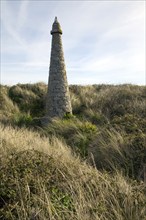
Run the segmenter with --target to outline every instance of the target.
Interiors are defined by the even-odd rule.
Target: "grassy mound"
[[[88,165],[73,153],[70,148],[68,148],[64,142],[54,137],[51,138],[43,137],[38,133],[22,128],[23,129],[18,129],[10,127],[4,127],[3,124],[0,128],[1,136],[1,160],[0,167],[3,172],[1,172],[0,183],[0,195],[1,193],[0,202],[1,207],[0,212],[0,219],[10,220],[11,219],[18,219],[22,220],[29,219],[48,220],[46,219],[63,220],[73,219],[84,220],[94,219],[107,220],[119,220],[124,219],[132,220],[145,219],[146,213],[146,209],[145,205],[146,199],[146,189],[143,184],[126,178],[118,171],[111,175],[105,172],[101,173],[94,168]]]

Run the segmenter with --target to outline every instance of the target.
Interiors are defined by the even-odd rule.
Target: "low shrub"
[[[93,124],[89,122],[85,121],[81,121],[75,117],[72,117],[68,119],[58,120],[58,119],[51,121],[53,122],[49,124],[45,131],[46,135],[54,135],[57,137],[64,138],[64,139],[68,145],[69,144],[76,152],[80,153],[83,157],[87,156],[87,150],[89,142],[91,141],[93,137],[98,131],[97,127]]]
[[[14,114],[12,118],[12,124],[16,125],[20,127],[25,126],[27,127],[33,124],[32,123],[33,120],[30,114],[22,113],[17,113],[19,114]]]

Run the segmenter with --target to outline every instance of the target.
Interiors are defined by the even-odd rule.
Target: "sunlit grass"
[[[6,127],[0,126],[1,138],[1,170],[3,170],[1,178],[1,202],[2,208],[0,213],[1,219],[31,219],[35,218],[40,219],[81,219],[92,219],[117,220],[126,219],[131,220],[144,219],[146,213],[145,202],[144,185],[126,178],[118,171],[111,175],[105,172],[101,173],[94,168],[86,164],[67,147],[65,143],[55,137],[49,139],[45,137],[41,137],[39,133],[26,130],[27,129],[15,129],[11,127]]]
[[[0,103],[0,145],[0,167],[0,202],[1,206],[0,213],[0,219],[7,220],[15,219],[24,220],[71,220],[145,220],[146,216],[146,187],[144,183],[144,166],[146,162],[146,113],[145,109],[146,93],[146,87],[133,85],[114,85],[70,86],[71,99],[73,110],[73,116],[69,115],[65,115],[62,119],[53,119],[46,128],[41,125],[41,118],[45,113],[45,102],[47,85],[41,83],[35,84],[20,84],[11,87],[5,86],[1,86]]]

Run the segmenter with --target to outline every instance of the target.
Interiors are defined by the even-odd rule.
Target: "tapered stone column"
[[[49,75],[48,88],[46,104],[46,117],[48,118],[52,118],[57,117],[61,118],[67,113],[72,113],[72,109],[71,104],[69,90],[67,80],[65,63],[61,37],[62,33],[61,27],[58,21],[56,16],[53,24],[51,33],[52,37],[52,42],[51,55],[50,64]]]

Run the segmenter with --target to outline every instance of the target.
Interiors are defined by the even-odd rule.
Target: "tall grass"
[[[44,114],[45,98],[46,86],[42,83],[37,83],[39,84],[30,85],[32,84],[27,84],[23,85],[19,84],[15,86],[10,87],[8,92],[9,96],[14,103],[19,107],[20,111],[27,113],[29,112],[33,117],[37,117],[45,115]]]
[[[65,143],[55,137],[50,139],[40,136],[40,133],[29,131],[25,129],[15,129],[11,127],[5,127],[0,125],[1,139],[1,161],[0,165],[2,170],[1,175],[0,201],[1,207],[0,214],[0,218],[5,220],[16,219],[24,220],[33,219],[45,220],[49,219],[62,220],[74,219],[83,220],[95,219],[106,220],[138,220],[145,219],[146,213],[146,208],[145,206],[146,198],[145,194],[146,190],[143,183],[141,184],[124,177],[120,172],[115,172],[115,174],[111,175],[105,172],[101,173],[81,160],[67,147]]]
[[[0,219],[6,220],[13,219],[35,219],[42,220],[49,219],[53,220],[74,219],[81,220],[85,219],[116,220],[146,220],[146,188],[144,184],[144,167],[146,160],[146,87],[133,85],[120,85],[116,86],[110,85],[74,86],[70,86],[71,99],[73,110],[73,117],[65,115],[63,119],[54,119],[45,129],[41,124],[41,118],[45,113],[45,99],[47,86],[42,83],[36,84],[20,84],[11,87],[5,86],[1,86],[0,105],[0,118],[1,148],[0,152],[1,160],[1,174],[0,202],[1,206],[0,213]]]
[[[146,87],[133,85],[121,85],[117,86],[107,85],[77,86],[70,86],[71,99],[74,117],[69,118],[65,116],[63,120],[54,120],[49,124],[48,128],[40,128],[41,126],[40,117],[44,115],[45,97],[47,86],[41,83],[36,84],[20,84],[11,87],[1,86],[2,90],[1,94],[2,100],[1,111],[1,123],[10,124],[13,126],[26,127],[39,130],[40,133],[49,137],[53,135],[62,139],[78,153],[84,158],[94,154],[95,163],[98,169],[103,169],[112,171],[115,166],[127,175],[137,179],[142,171],[143,167],[146,162],[146,150],[145,146],[146,134],[146,110],[146,94],[145,96]]]

